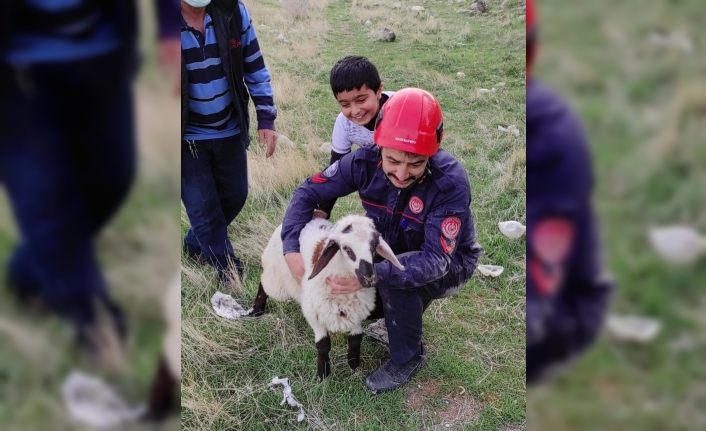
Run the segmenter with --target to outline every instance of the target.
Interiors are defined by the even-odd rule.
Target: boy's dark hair
[[[369,61],[366,57],[358,56],[346,56],[338,61],[331,70],[330,75],[330,83],[334,96],[344,91],[349,91],[360,88],[365,85],[376,93],[381,85],[381,80],[375,65]]]

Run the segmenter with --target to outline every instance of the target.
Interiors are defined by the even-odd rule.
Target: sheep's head
[[[372,220],[363,216],[351,215],[343,218],[334,225],[329,234],[322,252],[314,264],[310,279],[316,277],[328,264],[335,255],[340,252],[342,256],[341,260],[356,276],[363,287],[373,287],[377,281],[373,265],[375,253],[388,260],[396,267],[401,270],[405,269],[395,256],[390,247],[376,230]]]

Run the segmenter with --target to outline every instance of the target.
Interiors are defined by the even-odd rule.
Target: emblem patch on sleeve
[[[568,219],[557,217],[551,217],[539,221],[530,234],[532,242],[532,254],[529,259],[528,266],[528,275],[533,279],[540,294],[544,296],[552,295],[560,288],[565,276],[565,265],[573,247],[575,233],[573,224]]]
[[[337,160],[323,171],[322,175],[327,178],[330,178],[336,174],[338,170],[339,165],[339,161]]]
[[[422,212],[424,208],[424,204],[422,200],[418,197],[414,196],[410,199],[409,203],[409,207],[412,213],[417,214],[421,213]]]
[[[455,240],[459,234],[461,229],[461,221],[458,217],[452,216],[444,219],[441,224],[441,231],[444,236],[449,239]]]
[[[443,251],[447,254],[451,254],[454,250],[456,245],[456,241],[454,239],[450,239],[443,237],[445,236],[440,236],[440,244]]]
[[[328,178],[324,177],[321,172],[317,172],[312,176],[310,180],[314,183],[317,184],[322,184],[327,182],[328,180]]]

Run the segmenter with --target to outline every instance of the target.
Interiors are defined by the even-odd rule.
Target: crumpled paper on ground
[[[379,342],[384,344],[389,345],[389,339],[384,318],[381,318],[370,324],[364,328],[364,334],[369,337]]]
[[[300,422],[304,420],[305,416],[303,405],[296,400],[293,395],[291,386],[289,385],[288,378],[283,378],[281,379],[276,376],[270,382],[269,386],[279,385],[283,385],[283,399],[280,405],[282,405],[286,403],[293,407],[299,407],[299,412],[297,416],[297,422]]]
[[[481,275],[493,277],[498,277],[503,273],[504,269],[502,266],[494,265],[478,265],[477,268]]]
[[[131,407],[121,398],[115,392],[109,385],[99,378],[88,375],[79,371],[72,371],[62,385],[62,393],[65,405],[72,418],[82,424],[99,429],[108,429],[134,422],[144,415],[147,409],[144,405]]]
[[[611,315],[607,317],[606,326],[609,332],[616,338],[621,341],[631,342],[646,343],[654,339],[658,334],[661,328],[661,322],[652,318],[631,315],[625,316]]]
[[[511,239],[517,239],[521,237],[525,234],[526,227],[518,221],[511,220],[509,221],[503,221],[498,223],[498,227],[502,234]]]
[[[669,264],[678,265],[686,265],[694,262],[700,257],[706,253],[706,238],[702,237],[697,231],[688,226],[678,225],[655,228],[651,229],[649,233],[649,237],[651,244],[658,255]]]
[[[252,311],[252,309],[246,310],[230,295],[218,291],[212,296],[211,300],[212,306],[216,314],[227,319],[234,320],[247,315]]]
[[[519,137],[520,133],[519,129],[514,125],[510,125],[506,127],[498,125],[498,130],[502,132],[514,135],[515,137]]]

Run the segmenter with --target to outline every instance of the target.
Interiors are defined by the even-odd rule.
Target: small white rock
[[[523,236],[526,230],[525,226],[519,222],[512,220],[510,221],[504,221],[498,223],[498,227],[502,234],[511,239],[517,239]]]
[[[499,276],[503,273],[504,269],[502,266],[494,265],[478,265],[477,269],[481,274],[481,275],[493,277],[494,278]]]
[[[458,78],[465,78],[465,76],[466,76],[464,72],[460,71],[459,72],[458,71],[456,75],[457,77]]]
[[[669,264],[678,265],[686,265],[694,262],[706,252],[706,238],[700,236],[692,227],[680,225],[657,228],[650,229],[649,236],[650,242],[654,249],[661,258]]]
[[[513,134],[516,137],[518,137],[520,133],[516,126],[514,125],[509,125],[508,127],[498,126],[498,130],[502,132]]]
[[[329,154],[331,151],[331,143],[329,142],[324,142],[319,146],[318,151],[321,153]]]
[[[419,13],[424,11],[425,9],[424,7],[420,6],[412,6],[411,9],[414,13],[415,12]]]
[[[291,149],[292,149],[296,148],[296,144],[292,141],[285,135],[280,133],[277,133],[276,145],[280,147],[285,146]]]
[[[652,318],[637,316],[626,316],[610,315],[606,322],[606,326],[609,332],[617,339],[621,341],[629,342],[646,343],[654,339],[658,334],[661,328],[661,322]]]

